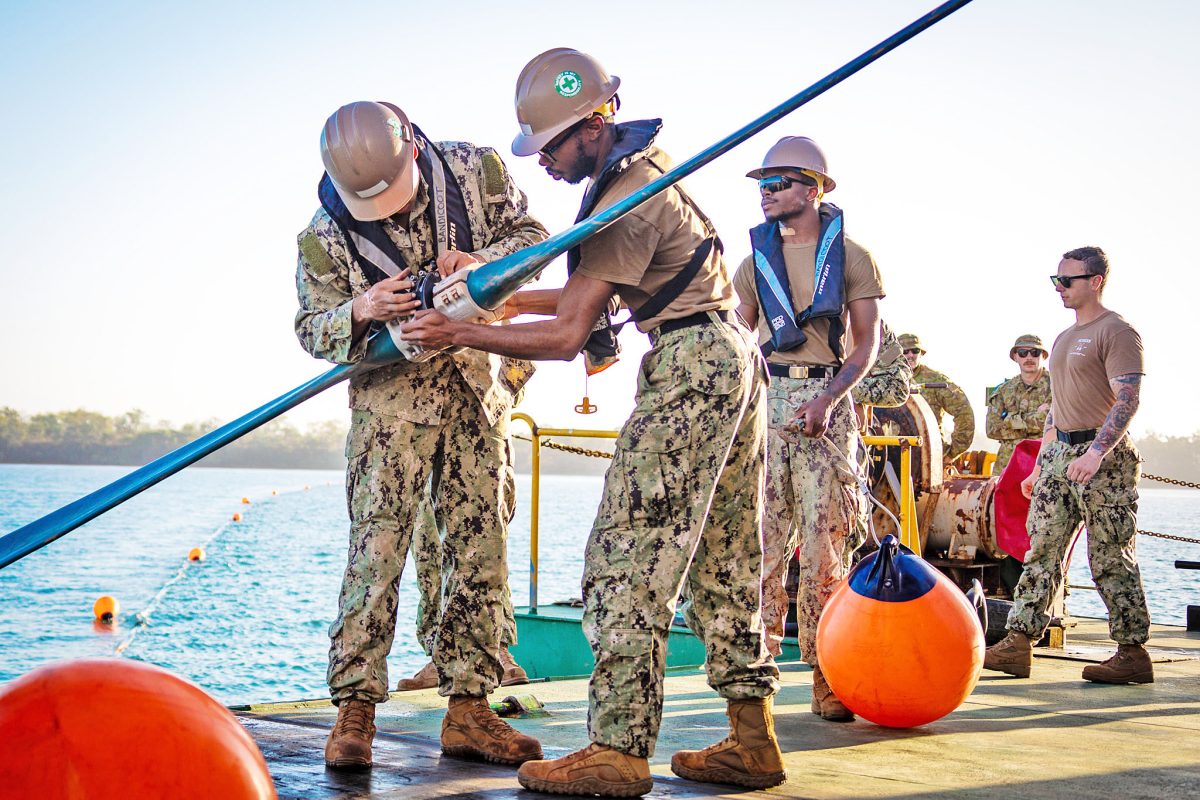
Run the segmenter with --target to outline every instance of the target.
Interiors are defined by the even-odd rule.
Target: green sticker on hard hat
[[[572,97],[578,94],[582,88],[582,80],[577,72],[566,70],[559,73],[555,80],[555,89],[562,97]]]
[[[390,128],[394,137],[398,139],[404,140],[406,139],[403,125],[400,120],[394,117],[392,117],[387,119],[387,124]]]

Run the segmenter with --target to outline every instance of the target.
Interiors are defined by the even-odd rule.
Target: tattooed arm
[[[1140,386],[1142,375],[1132,373],[1118,376],[1109,382],[1115,392],[1116,399],[1094,441],[1085,453],[1070,464],[1067,469],[1067,478],[1080,483],[1087,483],[1098,469],[1103,459],[1124,436],[1140,403]]]

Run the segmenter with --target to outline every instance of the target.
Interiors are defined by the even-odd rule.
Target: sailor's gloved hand
[[[405,269],[400,273],[372,285],[368,291],[353,300],[351,308],[352,322],[357,324],[368,321],[387,322],[410,313],[419,306],[419,302],[411,291],[413,284],[409,270]]]
[[[471,254],[455,250],[449,250],[437,257],[436,264],[440,276],[444,278],[463,268],[476,264],[484,263],[482,260]]]

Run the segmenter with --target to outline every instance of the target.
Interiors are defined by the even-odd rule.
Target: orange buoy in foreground
[[[243,519],[240,513],[235,512],[232,516],[232,521],[235,522],[239,522]]]
[[[879,551],[863,559],[830,598],[819,621],[817,635],[818,662],[831,688],[848,709],[870,721],[889,727],[912,727],[936,720],[955,710],[972,692],[981,672],[985,637],[975,610],[952,582],[889,535],[883,540]]]
[[[188,561],[203,561],[207,555],[202,547],[194,547],[188,552]]]
[[[233,800],[277,797],[266,764],[256,745],[232,714],[198,687],[158,667],[121,659],[93,659],[63,662],[40,668],[0,689],[0,740],[9,744],[0,750],[0,793],[7,797],[115,799],[119,798],[229,798]]]
[[[114,622],[117,614],[119,614],[120,608],[119,602],[112,596],[105,595],[97,599],[93,608],[95,619],[103,623],[110,624]]]

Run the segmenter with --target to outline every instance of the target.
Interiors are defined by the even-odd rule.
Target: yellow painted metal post
[[[900,506],[901,526],[901,544],[909,548],[914,553],[920,557],[921,551],[913,485],[912,481],[911,464],[912,447],[908,442],[902,442],[900,458],[901,464],[900,486],[901,490]]]
[[[529,602],[530,613],[536,613],[538,601],[538,562],[539,528],[540,470],[540,443],[541,435],[535,429],[532,438],[532,481],[531,504],[530,567],[530,579]]]

